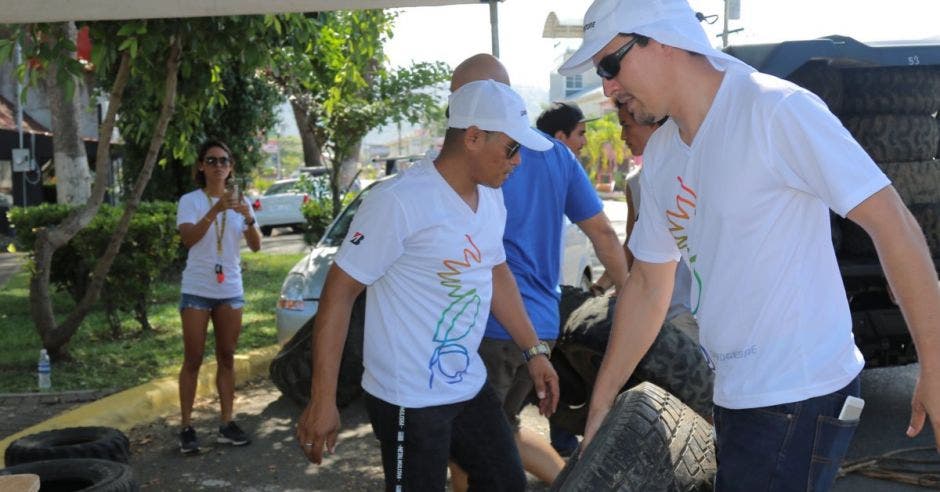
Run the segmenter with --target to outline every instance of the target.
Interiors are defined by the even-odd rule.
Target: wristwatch
[[[245,224],[250,227],[254,225],[256,221],[255,220],[254,218],[251,218],[247,220],[246,219]]]
[[[548,344],[544,341],[540,341],[535,345],[528,349],[523,351],[523,355],[525,362],[529,362],[533,358],[539,355],[544,355],[547,357],[549,357],[551,350]]]

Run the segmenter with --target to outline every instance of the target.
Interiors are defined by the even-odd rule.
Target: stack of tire
[[[591,444],[580,458],[571,458],[553,485],[553,490],[569,491],[608,490],[705,490],[710,488],[716,467],[710,420],[713,388],[712,372],[698,344],[679,329],[667,322],[631,376]],[[595,298],[577,288],[563,287],[560,313],[563,329],[551,357],[560,381],[560,399],[557,411],[551,418],[552,426],[583,435],[591,393],[610,336],[616,299],[604,296]]]
[[[269,370],[269,377],[282,394],[301,406],[305,406],[309,400],[313,369],[312,354],[312,331],[316,318],[316,314],[286,343],[272,361]],[[337,386],[337,405],[342,408],[350,404],[362,393],[361,384],[363,369],[363,341],[365,306],[365,292],[356,299],[352,311],[349,328],[342,356]]]
[[[12,442],[5,452],[4,458],[6,468],[0,470],[0,475],[34,474],[39,476],[41,490],[105,492],[124,492],[140,490],[131,468],[128,463],[130,455],[129,441],[123,433],[116,429],[105,427],[74,427],[42,432],[22,437]]]
[[[841,120],[843,124],[892,182],[899,195],[921,227],[933,258],[940,259],[940,162],[937,158],[940,145],[940,122],[937,118],[940,107],[940,66],[861,67],[837,68],[825,61],[817,60],[805,64],[787,78],[817,94]],[[870,364],[882,357],[884,337],[907,340],[909,336],[899,312],[885,286],[884,277],[865,283],[865,289],[851,300],[857,341]],[[833,240],[839,260],[853,264],[878,265],[878,259],[873,243],[867,233],[853,222],[833,215]],[[867,320],[869,316],[897,320],[892,323],[877,323]],[[915,357],[912,349],[904,354],[895,354],[890,357]]]

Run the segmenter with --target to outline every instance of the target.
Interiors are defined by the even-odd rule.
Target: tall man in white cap
[[[618,304],[610,342],[593,391],[585,438],[592,439],[622,385],[654,339],[667,309],[677,260],[685,262],[692,273],[691,304],[700,327],[701,342],[716,370],[714,401],[718,459],[717,490],[824,490],[831,485],[858,421],[838,419],[847,396],[859,394],[858,375],[865,364],[852,336],[852,322],[830,237],[829,208],[861,225],[872,236],[888,279],[910,327],[920,358],[920,377],[913,397],[909,436],[919,433],[928,412],[940,441],[940,289],[923,233],[884,175],[816,96],[790,83],[760,73],[736,59],[713,49],[686,0],[597,0],[585,13],[583,46],[559,69],[562,74],[578,73],[595,65],[606,93],[624,103],[639,123],[651,123],[669,115],[669,119],[649,140],[641,183],[645,202],[629,246],[636,260]]]
[[[523,490],[526,480],[512,434],[493,390],[486,384],[487,372],[477,353],[490,310],[504,322],[518,346],[520,358],[528,354],[528,367],[540,400],[540,410],[548,416],[555,410],[558,392],[557,377],[547,357],[536,349],[541,345],[524,310],[518,289],[507,266],[502,241],[506,213],[499,187],[518,163],[520,146],[545,150],[552,144],[529,127],[523,100],[507,86],[490,80],[469,83],[450,96],[448,126],[442,150],[434,161],[426,160],[371,191],[358,211],[327,278],[314,329],[313,378],[310,401],[298,424],[297,436],[308,459],[319,464],[325,447],[332,452],[340,424],[335,398],[338,371],[353,301],[368,286],[366,306],[363,387],[372,428],[380,443],[387,490],[443,490],[448,456],[468,472],[470,486],[482,490]]]

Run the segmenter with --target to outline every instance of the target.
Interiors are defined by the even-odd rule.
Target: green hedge
[[[100,301],[107,311],[113,335],[120,335],[119,311],[133,312],[142,329],[151,329],[146,313],[154,280],[168,272],[178,272],[185,260],[176,226],[176,204],[169,202],[146,202],[141,204],[131,221],[120,250],[106,278]],[[123,212],[123,207],[103,205],[92,221],[67,244],[56,251],[53,257],[50,279],[55,287],[68,293],[77,301],[84,295],[91,274],[98,260],[104,253]],[[11,209],[9,213],[10,221],[15,230],[17,249],[32,253],[37,229],[60,223],[70,211],[69,205],[44,204],[38,206]]]

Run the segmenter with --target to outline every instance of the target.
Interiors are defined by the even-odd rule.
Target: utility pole
[[[492,55],[497,58],[499,58],[499,47],[498,24],[497,0],[489,0],[489,4],[491,28],[492,48]]]
[[[730,34],[743,31],[743,28],[729,30],[729,20],[733,19],[737,20],[740,19],[740,0],[724,0],[723,31],[719,36],[722,40],[722,47],[727,48],[729,44],[728,39]]]

